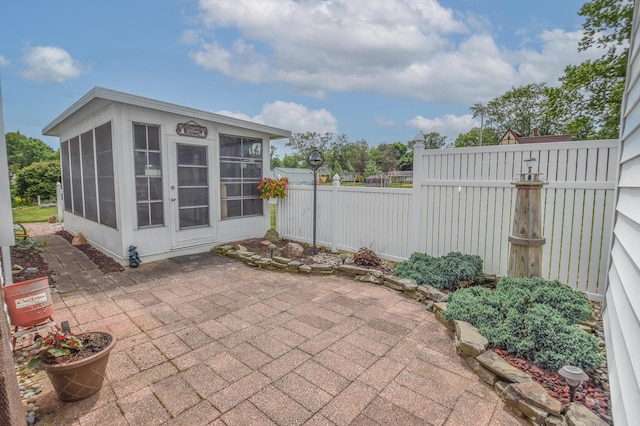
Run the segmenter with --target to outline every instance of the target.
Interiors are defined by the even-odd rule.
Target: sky
[[[566,66],[601,56],[596,49],[578,53],[584,19],[577,14],[585,0],[437,0],[114,0],[98,2],[82,0],[47,1],[24,0],[5,2],[0,7],[0,82],[2,86],[5,132],[17,131],[42,140],[57,150],[59,139],[42,135],[42,129],[95,86],[232,116],[296,132],[345,133],[352,142],[363,139],[372,144],[412,141],[418,132],[439,132],[451,144],[458,135],[481,125],[470,113],[471,104],[487,102],[513,87],[540,81],[555,87]],[[288,152],[285,139],[274,143],[280,156]]]

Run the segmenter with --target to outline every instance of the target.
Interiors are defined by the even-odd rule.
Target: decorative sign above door
[[[192,137],[202,138],[206,138],[208,134],[208,129],[205,127],[200,125],[194,121],[190,121],[185,123],[179,123],[176,128],[176,132],[178,135]]]

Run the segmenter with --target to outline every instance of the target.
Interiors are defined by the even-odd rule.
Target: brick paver
[[[214,257],[189,262],[168,260],[148,263],[121,273],[102,274],[84,255],[54,233],[48,224],[31,224],[30,233],[49,243],[43,254],[55,273],[54,307],[57,321],[68,320],[74,330],[105,330],[117,335],[118,342],[110,357],[104,389],[94,397],[75,403],[59,403],[45,375],[38,376],[44,390],[38,397],[41,418],[54,424],[193,425],[390,425],[515,425],[523,423],[511,414],[491,388],[480,381],[456,354],[452,336],[423,306],[387,288],[334,276],[310,276],[259,270],[229,259]]]

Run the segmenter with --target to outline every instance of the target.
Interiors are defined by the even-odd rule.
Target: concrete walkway
[[[29,224],[30,233],[49,244],[43,256],[56,273],[55,316],[58,321],[68,320],[73,331],[104,330],[114,333],[119,341],[110,358],[107,377],[101,393],[81,402],[60,403],[45,375],[39,375],[44,390],[37,398],[42,424],[65,425],[275,425],[390,425],[518,425],[523,423],[507,411],[491,387],[481,382],[456,354],[451,333],[421,305],[389,289],[336,276],[311,276],[263,271],[226,258],[208,254],[201,257],[144,263],[137,269],[127,268],[124,273],[102,274],[86,256],[54,233],[49,224]]]

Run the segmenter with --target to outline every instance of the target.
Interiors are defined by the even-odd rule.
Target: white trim
[[[288,138],[292,135],[290,131],[214,113],[191,108],[157,100],[117,91],[100,87],[95,87],[55,119],[43,128],[43,134],[50,136],[59,136],[59,131],[55,129],[62,123],[85,106],[95,99],[99,99],[152,109],[175,114],[246,129],[268,134],[270,139]]]

